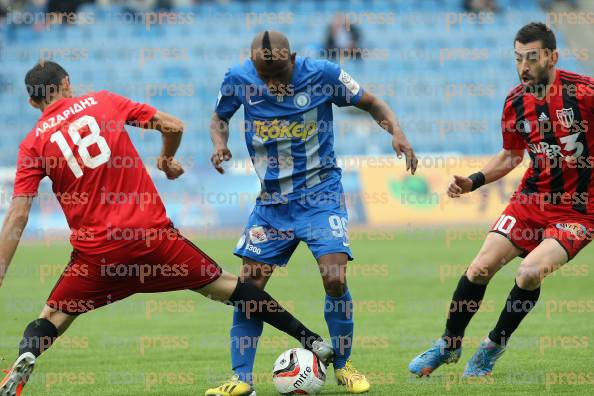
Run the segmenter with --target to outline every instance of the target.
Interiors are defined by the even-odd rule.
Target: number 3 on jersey
[[[104,137],[100,136],[100,128],[95,118],[88,115],[84,115],[69,125],[68,133],[72,141],[78,148],[78,153],[84,165],[89,168],[93,169],[105,163],[109,160],[111,153],[110,149]],[[51,135],[50,142],[57,144],[65,158],[69,167],[72,171],[75,177],[79,178],[83,175],[83,171],[61,131],[57,131]],[[98,155],[91,156],[87,148],[96,143],[100,151]],[[87,125],[91,133],[83,138],[82,138],[79,130]]]

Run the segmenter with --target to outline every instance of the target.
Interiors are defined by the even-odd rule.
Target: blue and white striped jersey
[[[336,162],[333,146],[333,120],[332,105],[345,106],[357,104],[364,91],[352,77],[333,62],[297,57],[290,83],[283,96],[271,95],[266,85],[259,77],[251,60],[247,60],[242,64],[232,67],[225,75],[215,109],[216,113],[223,119],[230,119],[242,104],[244,108],[244,127],[246,144],[254,167],[261,181],[260,204],[284,202],[312,192],[319,191],[340,180],[341,171]]]

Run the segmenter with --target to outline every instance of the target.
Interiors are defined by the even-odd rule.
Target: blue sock
[[[353,314],[353,305],[351,296],[348,289],[342,297],[333,297],[326,294],[325,303],[324,316],[326,320],[335,354],[334,361],[334,368],[337,369],[344,367],[351,354],[354,327]]]
[[[263,322],[253,317],[247,319],[244,314],[236,309],[233,316],[233,324],[230,331],[231,345],[231,359],[233,372],[238,375],[240,380],[253,384],[252,375],[258,339],[263,330]]]

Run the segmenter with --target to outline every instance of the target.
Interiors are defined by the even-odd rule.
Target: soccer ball
[[[300,348],[293,348],[282,353],[277,359],[274,364],[273,371],[273,383],[277,391],[284,395],[300,395],[315,394],[319,392],[324,384],[326,379],[326,367],[315,354],[308,350]]]

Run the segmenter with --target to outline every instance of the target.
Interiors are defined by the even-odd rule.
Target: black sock
[[[450,306],[448,318],[446,322],[446,329],[442,337],[448,344],[447,349],[458,349],[461,345],[465,330],[474,314],[478,311],[486,290],[487,285],[476,284],[471,282],[465,274],[460,279],[454,292]]]
[[[521,289],[516,283],[512,289],[507,299],[506,304],[501,313],[498,321],[495,327],[489,334],[490,340],[504,347],[514,331],[516,330],[520,323],[536,304],[540,294],[540,287],[532,291]]]
[[[239,311],[244,313],[248,319],[252,315],[295,338],[301,343],[304,348],[311,349],[311,345],[314,341],[323,339],[319,335],[313,332],[306,327],[290,313],[283,308],[278,302],[265,291],[260,289],[248,282],[242,282],[238,280],[237,285],[230,299],[230,303],[237,307]]]
[[[24,332],[23,337],[19,345],[19,356],[27,352],[31,352],[35,357],[39,357],[42,353],[50,347],[58,336],[58,330],[48,319],[36,319],[27,326]]]

